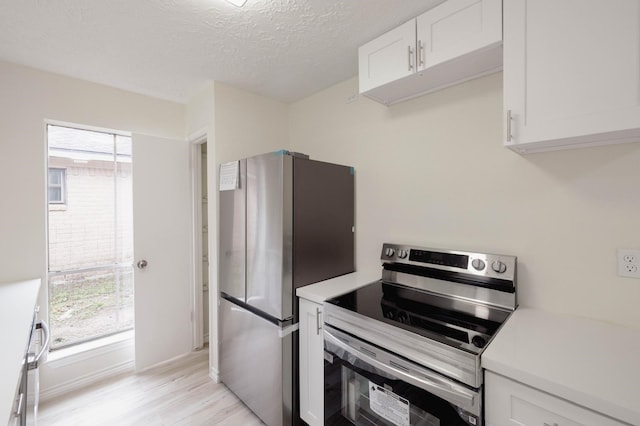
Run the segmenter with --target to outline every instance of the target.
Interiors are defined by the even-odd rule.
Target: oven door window
[[[431,426],[473,426],[480,425],[479,418],[426,391],[396,378],[388,377],[385,373],[365,364],[360,363],[356,366],[327,351],[325,357],[325,425],[344,425]]]

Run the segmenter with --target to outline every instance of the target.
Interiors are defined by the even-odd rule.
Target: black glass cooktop
[[[332,304],[375,320],[463,349],[476,352],[483,348],[499,327],[500,323],[480,318],[443,306],[442,300],[432,300],[433,296],[418,290],[378,281],[336,298],[326,301]]]

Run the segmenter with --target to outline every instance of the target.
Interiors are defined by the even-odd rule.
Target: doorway
[[[209,280],[210,261],[209,252],[209,199],[208,174],[208,146],[206,137],[202,137],[193,142],[192,151],[193,166],[192,171],[194,210],[194,305],[194,348],[201,348],[209,342],[210,331],[209,320],[210,305]]]
[[[201,144],[201,201],[201,219],[202,241],[201,245],[202,251],[202,260],[201,264],[202,274],[202,305],[203,313],[202,317],[203,331],[203,339],[205,344],[209,342],[209,259],[208,246],[209,241],[208,218],[208,192],[207,179],[208,175],[207,164],[207,142]]]

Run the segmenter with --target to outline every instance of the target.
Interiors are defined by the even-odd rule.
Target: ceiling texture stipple
[[[16,63],[147,95],[184,103],[209,81],[218,81],[285,102],[295,101],[357,75],[357,48],[368,41],[442,2],[442,0],[248,0],[241,9],[223,0],[162,0],[142,1],[120,0],[0,0],[0,60]]]

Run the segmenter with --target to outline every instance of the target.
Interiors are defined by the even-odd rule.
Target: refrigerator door
[[[355,198],[354,171],[352,167],[299,158],[294,158],[293,176],[294,184],[293,201],[294,246],[293,282],[295,288],[349,273],[355,271],[355,244],[354,239],[355,209],[354,202]]]
[[[291,269],[292,265],[292,157],[285,153],[275,152],[246,159],[247,181],[246,207],[247,213],[246,231],[247,245],[247,284],[246,303],[276,319],[283,320],[293,317],[293,295]]]
[[[220,297],[220,369],[222,382],[235,394],[264,422],[270,426],[291,425],[293,406],[293,371],[292,366],[294,326],[289,326],[284,329],[249,311],[227,299]]]
[[[239,160],[238,165],[238,181],[235,189],[221,190],[219,194],[219,290],[228,294],[242,301],[246,301],[245,269],[246,261],[246,236],[245,232],[246,222],[246,160]]]

